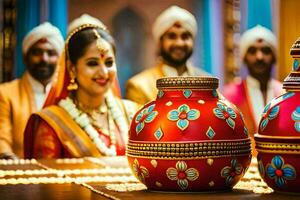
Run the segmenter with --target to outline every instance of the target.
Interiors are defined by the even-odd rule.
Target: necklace
[[[104,135],[108,136],[114,125],[114,124],[111,118],[112,118],[111,114],[108,110],[107,107],[106,102],[98,108],[97,109],[93,109],[83,106],[80,102],[76,101],[75,100],[75,105],[77,105],[78,109],[83,112],[86,113],[89,118],[90,122],[94,128],[95,127],[98,130],[102,132]],[[103,123],[106,122],[108,123]]]
[[[107,147],[100,137],[96,129],[92,125],[88,115],[84,112],[77,108],[75,104],[71,98],[67,97],[66,99],[63,99],[57,104],[61,107],[69,114],[80,127],[84,130],[94,143],[101,154],[108,156],[116,156],[116,145],[115,130],[109,130],[109,136],[111,143],[109,147]],[[113,123],[115,122],[118,127],[120,132],[123,136],[123,138],[127,138],[128,126],[126,119],[123,113],[117,104],[116,100],[112,94],[109,91],[105,100],[107,104],[108,112],[111,113],[113,120],[109,120],[109,123]]]

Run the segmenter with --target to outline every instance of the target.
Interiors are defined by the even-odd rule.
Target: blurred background
[[[198,25],[198,32],[191,62],[196,66],[203,69],[220,78],[221,86],[239,75],[243,75],[244,69],[240,62],[238,45],[240,34],[258,24],[262,25],[272,30],[278,38],[278,56],[274,76],[282,81],[288,74],[292,66],[292,60],[288,53],[292,44],[300,35],[300,19],[297,15],[300,7],[300,1],[296,0],[0,0],[0,82],[5,82],[21,76],[24,70],[21,48],[23,38],[32,28],[45,21],[49,21],[60,29],[66,38],[67,23],[85,13],[89,14],[99,19],[108,26],[117,43],[117,57],[118,75],[121,88],[124,95],[124,85],[130,77],[146,68],[151,67],[156,64],[156,47],[152,37],[152,25],[155,19],[163,10],[172,5],[177,5],[188,10],[195,15]]]

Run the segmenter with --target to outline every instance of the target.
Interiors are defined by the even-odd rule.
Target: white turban
[[[77,28],[81,26],[81,25],[88,24],[96,25],[100,27],[104,27],[105,30],[105,25],[98,19],[91,16],[87,14],[84,14],[82,15],[78,18],[75,19],[71,22],[70,23],[68,27],[68,34],[75,30]]]
[[[160,14],[155,21],[152,30],[155,41],[159,41],[160,37],[170,28],[177,22],[180,22],[182,26],[186,29],[191,33],[193,37],[195,37],[197,32],[197,23],[195,17],[189,12],[188,11],[177,6],[171,6]]]
[[[64,40],[59,29],[48,22],[44,22],[44,23],[38,26],[33,29],[28,33],[27,34],[23,40],[22,49],[23,54],[26,54],[31,46],[33,45],[40,40],[44,38],[47,39],[48,42],[53,45],[53,46],[59,55],[62,51],[64,46]]]
[[[250,29],[243,33],[240,40],[240,50],[241,58],[244,59],[249,47],[255,43],[258,39],[261,39],[266,42],[266,43],[272,50],[275,55],[276,55],[277,41],[276,36],[268,29],[260,25],[258,25]]]

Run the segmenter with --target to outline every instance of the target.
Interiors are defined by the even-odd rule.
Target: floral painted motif
[[[226,185],[231,186],[235,178],[236,177],[240,176],[243,172],[243,168],[241,164],[238,163],[237,159],[233,159],[232,161],[231,159],[231,166],[227,166],[223,168],[221,172],[221,176],[226,179]]]
[[[173,181],[177,181],[177,183],[182,190],[184,190],[188,188],[188,181],[196,181],[194,180],[198,179],[199,175],[198,171],[194,168],[187,168],[187,166],[186,162],[182,161],[178,161],[176,164],[176,168],[174,168],[172,167],[167,169],[166,173],[168,178]]]
[[[181,130],[183,131],[184,130],[189,126],[189,121],[198,119],[200,115],[200,111],[199,111],[196,109],[190,109],[188,105],[184,104],[180,106],[179,105],[178,109],[171,110],[168,114],[167,116],[169,120],[178,122],[177,123],[177,127]]]
[[[295,95],[295,93],[293,92],[288,92],[282,95],[282,99],[285,100]]]
[[[300,106],[298,106],[294,112],[293,110],[292,117],[292,118],[295,122],[294,126],[296,130],[296,131],[300,133]]]
[[[260,123],[260,128],[262,132],[266,127],[269,121],[275,119],[278,115],[280,109],[279,105],[276,106],[269,110],[271,103],[268,103],[264,110],[262,114],[263,115],[262,120]]]
[[[148,107],[144,108],[137,116],[135,120],[136,123],[138,123],[136,127],[136,133],[139,134],[143,129],[145,125],[145,123],[149,123],[153,121],[158,114],[158,112],[157,111],[153,111],[155,106],[155,104],[153,104]]]
[[[271,104],[271,102],[269,102],[265,107],[263,111],[262,116],[264,116],[270,108]]]
[[[295,168],[288,164],[284,164],[284,159],[280,156],[276,155],[272,160],[271,163],[267,164],[266,169],[266,174],[267,174],[269,178],[274,179],[275,181],[276,186],[281,187],[285,186],[286,184],[286,180],[292,180],[296,178],[296,173]]]
[[[232,120],[236,118],[236,112],[235,114],[234,110],[222,103],[218,102],[217,104],[217,108],[214,108],[213,111],[216,117],[218,117],[220,119],[225,119],[226,123],[233,129],[235,128],[235,122],[236,121]]]
[[[135,159],[132,165],[132,168],[135,175],[142,183],[145,183],[145,178],[148,177],[149,177],[149,173],[147,169],[143,166],[140,166],[138,161],[139,160]]]

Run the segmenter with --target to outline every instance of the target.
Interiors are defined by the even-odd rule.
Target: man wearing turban
[[[64,41],[59,29],[47,22],[46,22],[31,30],[25,37],[23,40],[22,49],[24,62],[26,66],[26,70],[22,77],[6,83],[0,84],[0,158],[12,159],[19,157],[23,158],[23,132],[30,114],[39,110],[42,108],[46,97],[51,87],[51,83],[53,75],[56,69],[56,65],[64,45]]]
[[[242,60],[247,67],[249,73],[245,79],[238,78],[231,83],[225,86],[222,93],[228,100],[236,105],[240,109],[244,116],[246,125],[253,142],[253,134],[256,133],[260,118],[264,108],[269,101],[283,92],[281,83],[280,83],[271,77],[272,68],[276,61],[276,56],[277,40],[274,34],[268,29],[259,25],[247,31],[241,36],[240,45],[240,54]],[[253,155],[256,155],[255,151]]]
[[[156,80],[162,77],[169,76],[186,76],[207,75],[207,73],[199,69],[188,64],[187,61],[190,57],[192,55],[195,37],[197,32],[197,23],[195,17],[188,11],[177,6],[172,6],[160,14],[155,21],[153,27],[153,33],[154,39],[158,46],[159,50],[160,61],[157,66],[146,70],[129,79],[126,85],[126,98],[134,101],[140,104],[144,104],[155,99],[157,93],[156,84]]]

